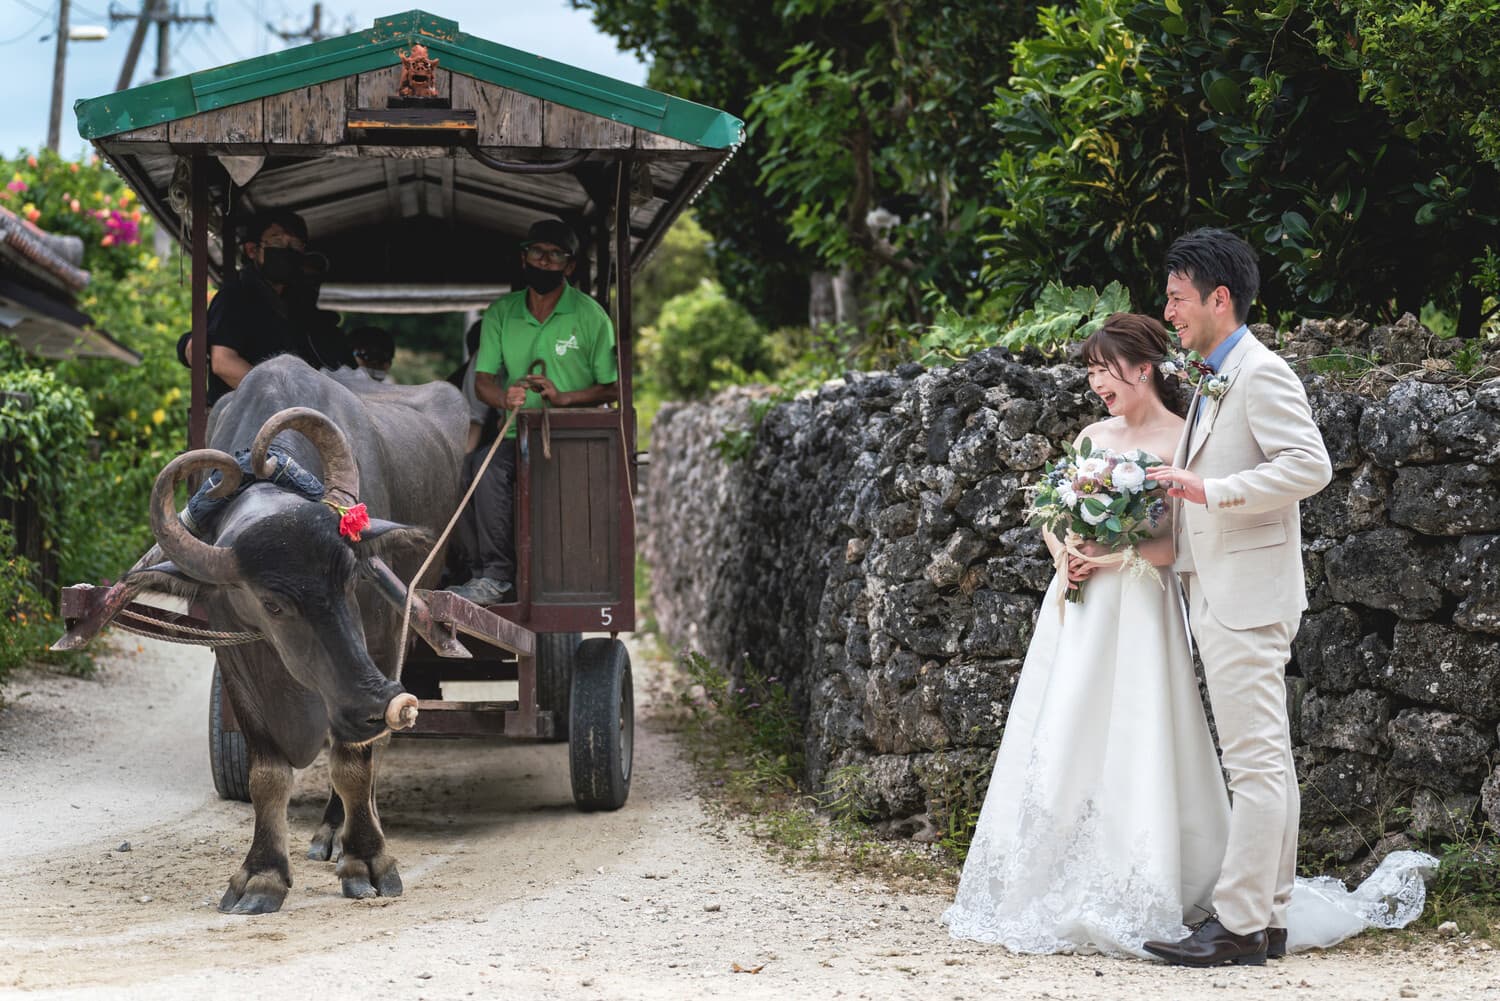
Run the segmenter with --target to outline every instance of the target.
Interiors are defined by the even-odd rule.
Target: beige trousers
[[[1228,629],[1212,614],[1193,573],[1181,575],[1188,601],[1191,631],[1203,663],[1224,766],[1228,774],[1231,803],[1229,839],[1213,902],[1220,923],[1232,933],[1246,934],[1270,927],[1284,928],[1295,874],[1300,798],[1291,748],[1284,675],[1299,620],[1246,630]]]

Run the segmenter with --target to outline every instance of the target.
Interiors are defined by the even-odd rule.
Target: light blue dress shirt
[[[1242,324],[1205,358],[1205,363],[1211,367],[1215,373],[1219,372],[1226,359],[1242,337],[1249,334],[1248,326]],[[1210,399],[1200,394],[1197,409],[1195,413],[1195,420],[1202,417],[1202,412]]]

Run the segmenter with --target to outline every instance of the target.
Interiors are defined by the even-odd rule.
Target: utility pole
[[[292,31],[276,27],[267,22],[266,27],[273,34],[279,37],[285,42],[291,43],[300,41],[317,42],[329,37],[329,33],[324,32],[322,26],[322,17],[323,7],[322,3],[313,3],[312,8],[310,27],[300,31]]]
[[[170,30],[174,25],[197,23],[214,24],[214,16],[211,9],[204,15],[184,15],[169,7],[169,0],[142,0],[142,7],[139,13],[122,12],[112,6],[109,13],[112,24],[133,20],[137,23],[132,33],[116,90],[128,89],[134,78],[136,67],[147,32],[153,23],[157,29],[157,55],[154,80],[164,79],[172,75],[170,64]]]
[[[59,151],[60,139],[60,129],[64,91],[65,68],[69,30],[70,0],[59,0],[59,10],[55,44],[55,55],[47,143],[47,147],[54,152]]]

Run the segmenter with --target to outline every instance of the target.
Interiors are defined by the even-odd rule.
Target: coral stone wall
[[[997,348],[949,368],[858,374],[764,413],[747,456],[727,461],[712,447],[727,427],[751,425],[755,393],[739,389],[705,404],[665,406],[656,419],[641,548],[652,569],[654,610],[668,640],[724,663],[747,662],[787,683],[804,718],[810,782],[856,779],[874,816],[894,833],[937,837],[977,803],[1052,568],[1038,534],[1023,523],[1023,489],[1063,442],[1101,415],[1077,366],[1023,361]],[[1254,329],[1299,367],[1335,467],[1334,483],[1303,505],[1304,554],[1311,605],[1295,643],[1287,685],[1303,794],[1303,859],[1308,868],[1342,868],[1409,838],[1459,834],[1485,815],[1500,828],[1500,770],[1495,767],[1500,692],[1500,379],[1463,378],[1443,355],[1450,349],[1408,318],[1393,326],[1307,322],[1289,335]],[[1374,357],[1386,369],[1357,380],[1351,374],[1347,357]]]

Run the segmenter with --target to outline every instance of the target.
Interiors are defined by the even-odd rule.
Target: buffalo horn
[[[219,450],[201,449],[179,455],[166,465],[156,478],[153,488],[150,509],[151,528],[162,553],[190,578],[206,583],[221,583],[233,579],[239,569],[232,549],[206,543],[190,534],[177,516],[174,493],[177,482],[195,472],[203,470],[219,470],[222,482],[210,495],[217,497],[227,496],[239,487],[244,475],[233,457]]]
[[[326,500],[344,507],[353,506],[359,497],[358,469],[347,437],[331,420],[318,411],[303,406],[283,410],[270,417],[258,432],[252,447],[252,466],[258,477],[269,478],[275,467],[268,467],[268,450],[274,438],[283,431],[292,430],[299,432],[313,444],[321,460]]]

